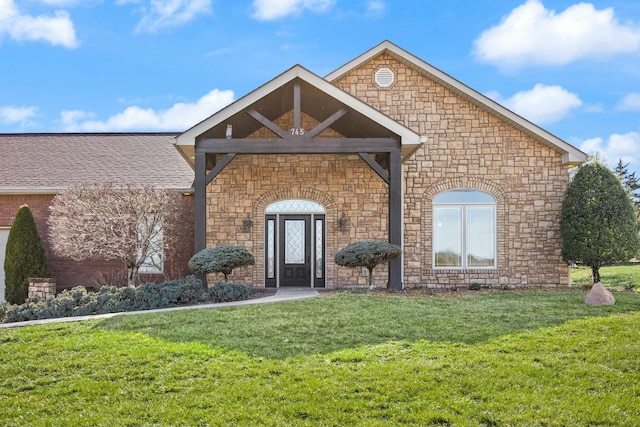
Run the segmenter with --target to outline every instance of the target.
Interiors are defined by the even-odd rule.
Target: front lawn
[[[640,294],[616,292],[616,306],[592,307],[582,304],[585,292],[508,292],[452,298],[436,297],[413,299],[404,297],[337,294],[312,300],[214,310],[121,316],[108,320],[0,330],[0,425],[304,425],[341,426],[349,425],[564,426],[635,426],[640,424]]]
[[[600,270],[601,282],[606,286],[610,288],[621,288],[619,289],[631,288],[640,289],[640,264],[635,264],[631,265],[624,265],[601,267]],[[572,286],[588,287],[593,283],[591,267],[580,267],[571,269],[571,282]]]

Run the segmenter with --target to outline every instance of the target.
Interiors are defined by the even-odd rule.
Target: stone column
[[[56,283],[55,279],[51,278],[28,278],[28,298],[41,297],[39,298],[45,299],[49,296],[55,295],[56,291]]]

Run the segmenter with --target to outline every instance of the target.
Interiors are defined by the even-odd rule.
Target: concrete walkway
[[[124,312],[95,315],[71,317],[57,318],[0,324],[0,329],[12,328],[35,325],[71,322],[94,319],[105,319],[121,315],[148,314],[174,311],[189,310],[215,309],[227,307],[242,306],[259,304],[285,302],[315,297],[321,295],[317,290],[310,288],[278,288],[277,292],[273,295],[241,301],[184,306],[150,310]]]

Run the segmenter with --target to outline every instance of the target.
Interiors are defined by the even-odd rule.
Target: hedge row
[[[252,290],[247,286],[220,281],[216,283],[205,292],[200,281],[192,275],[182,279],[167,281],[159,284],[153,283],[142,284],[137,287],[126,287],[102,286],[98,292],[89,292],[81,286],[66,290],[55,296],[51,296],[45,299],[37,298],[29,299],[22,305],[0,304],[0,321],[5,323],[32,320],[90,315],[164,308],[208,302],[226,302],[249,299]]]

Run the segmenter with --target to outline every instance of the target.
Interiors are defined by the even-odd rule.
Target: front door
[[[280,286],[311,286],[311,215],[280,215],[280,270],[281,274],[280,281]]]
[[[324,207],[321,213],[298,213],[294,212],[272,213],[267,210],[265,217],[265,286],[269,287],[286,286],[309,287],[325,287],[325,220]],[[303,201],[302,205],[308,212],[320,205],[307,201]],[[288,201],[276,203],[270,206],[292,210],[291,206],[285,205]]]

